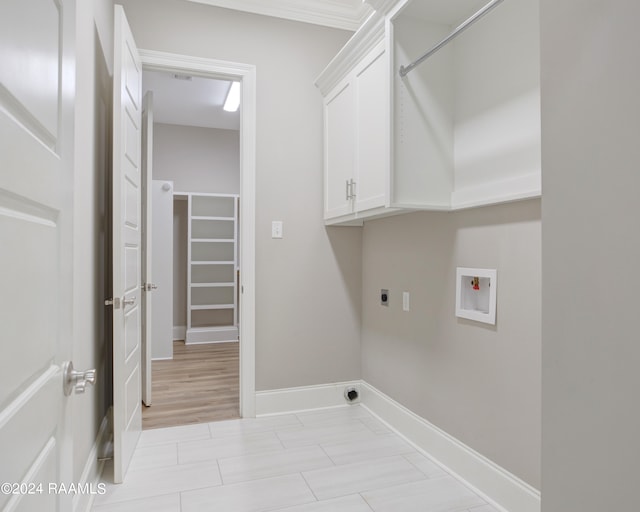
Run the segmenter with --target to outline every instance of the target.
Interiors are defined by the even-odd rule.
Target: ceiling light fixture
[[[223,109],[228,112],[236,112],[240,105],[240,82],[232,82],[227,94]]]

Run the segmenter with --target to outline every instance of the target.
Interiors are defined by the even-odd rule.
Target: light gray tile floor
[[[143,431],[125,483],[117,485],[110,483],[111,467],[105,469],[106,494],[96,496],[93,512],[331,512],[498,512],[493,507],[374,418],[362,406],[354,406],[245,420],[233,420],[199,425]]]

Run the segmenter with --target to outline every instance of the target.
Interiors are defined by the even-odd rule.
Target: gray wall
[[[155,123],[153,137],[153,179],[173,181],[175,190],[185,192],[202,192],[238,194],[240,190],[239,171],[239,131]]]
[[[640,260],[640,143],[640,68],[638,64],[640,4],[635,0],[542,0],[542,24],[543,226],[543,512],[589,512],[637,510],[640,450],[639,435],[640,345],[637,310],[639,293],[637,271]]]
[[[257,65],[257,85],[256,342],[256,389],[261,390],[356,379],[360,377],[360,313],[361,307],[360,236],[356,232],[338,229],[326,230],[322,221],[322,103],[320,94],[313,85],[315,79],[350,36],[349,32],[175,0],[123,0],[123,4],[138,46],[142,48]],[[284,221],[284,240],[270,239],[272,219]]]
[[[363,292],[362,371],[363,379],[421,416],[535,487],[540,489],[540,379],[541,241],[540,200],[531,200],[453,213],[423,212],[366,222],[363,233]],[[455,317],[455,274],[458,267],[497,268],[497,323],[494,327]],[[384,308],[379,302],[380,288],[390,289],[390,305]],[[402,291],[411,292],[411,311],[402,312]]]
[[[77,369],[97,368],[97,384],[82,395],[74,395],[70,401],[74,418],[70,433],[73,438],[73,481],[79,481],[103,419],[111,403],[110,332],[110,321],[105,316],[104,299],[107,295],[106,273],[108,244],[105,235],[106,190],[111,159],[111,139],[110,135],[113,28],[113,6],[109,0],[77,1],[77,22],[76,27],[77,51],[75,132],[74,213],[73,340],[73,363]]]

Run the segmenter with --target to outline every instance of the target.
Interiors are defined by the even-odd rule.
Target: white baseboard
[[[186,336],[186,326],[173,326],[173,341],[181,341],[185,340]]]
[[[103,448],[108,442],[111,434],[110,421],[110,411],[102,421],[95,441],[89,454],[82,473],[79,484],[84,485],[89,485],[91,489],[97,489],[103,471],[104,461],[98,461],[99,457],[103,454]],[[79,493],[74,495],[72,502],[72,506],[73,512],[90,512],[95,497],[95,493]]]
[[[256,392],[256,415],[261,416],[335,407],[348,405],[344,397],[345,387],[355,386],[360,394],[360,402],[366,409],[431,459],[464,482],[498,509],[505,512],[541,512],[541,495],[539,491],[466,445],[408,409],[364,381],[349,381],[337,383]]]
[[[445,467],[448,471],[464,481],[477,492],[500,509],[510,512],[541,512],[541,495],[539,491],[466,445],[408,409],[364,381],[361,386],[361,399],[364,407],[436,462]]]
[[[187,329],[184,343],[189,345],[196,344],[234,342],[238,342],[238,335],[239,331],[237,326],[225,326],[221,327],[194,328]]]
[[[290,388],[256,392],[256,415],[261,416],[284,413],[349,405],[344,398],[344,391],[346,387],[354,386],[359,390],[362,381],[349,381],[346,382]]]

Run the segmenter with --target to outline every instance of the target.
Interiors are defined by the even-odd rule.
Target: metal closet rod
[[[424,54],[413,62],[407,66],[401,66],[399,72],[400,76],[404,78],[411,71],[455,38],[498,5],[505,0],[492,0],[469,18],[457,27],[447,36]]]

